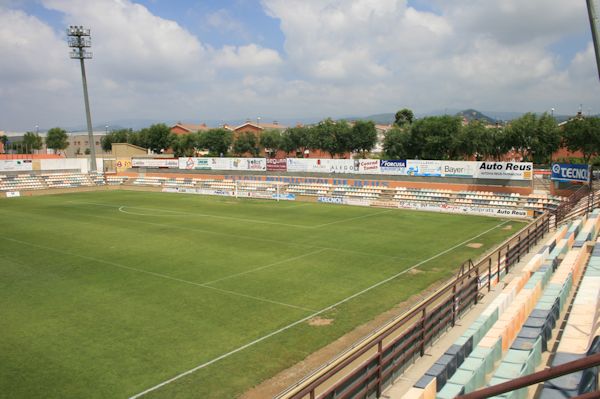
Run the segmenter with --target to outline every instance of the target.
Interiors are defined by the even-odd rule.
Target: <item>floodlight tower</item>
[[[600,38],[598,37],[598,33],[600,26],[600,19],[598,14],[600,11],[600,5],[598,0],[586,0],[587,4],[588,13],[592,35],[596,59],[597,66],[599,75],[600,77]]]
[[[88,96],[87,83],[84,63],[84,59],[91,59],[93,54],[85,49],[91,47],[90,29],[84,29],[83,26],[70,26],[67,28],[68,44],[72,49],[70,53],[70,58],[80,60],[84,98],[86,113],[87,125],[90,148],[90,170],[96,172],[97,168],[96,164],[95,143],[93,136],[92,127],[91,116]]]

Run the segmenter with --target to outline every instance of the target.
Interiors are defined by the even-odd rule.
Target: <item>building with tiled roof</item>
[[[199,124],[186,124],[179,122],[172,126],[171,125],[170,131],[175,134],[178,135],[193,133],[200,131],[205,131],[210,130],[205,123]]]

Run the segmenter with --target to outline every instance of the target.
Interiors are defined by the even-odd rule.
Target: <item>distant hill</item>
[[[470,121],[477,120],[482,122],[486,124],[495,124],[497,120],[486,115],[479,111],[472,109],[468,109],[458,112],[456,115],[461,117],[465,119],[470,122]]]

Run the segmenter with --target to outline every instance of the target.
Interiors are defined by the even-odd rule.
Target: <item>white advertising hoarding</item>
[[[474,177],[480,179],[519,180],[532,180],[533,176],[533,164],[529,162],[476,162],[476,168],[474,172]]]
[[[132,158],[132,167],[151,168],[172,168],[179,169],[179,160],[176,158]]]
[[[32,171],[32,160],[26,159],[19,159],[17,160],[0,160],[0,171]]]

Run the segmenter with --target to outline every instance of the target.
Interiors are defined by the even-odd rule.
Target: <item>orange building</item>
[[[177,135],[181,135],[198,132],[199,131],[205,131],[210,130],[205,123],[199,124],[198,125],[194,124],[184,124],[179,122],[170,128],[171,133],[173,133]]]

